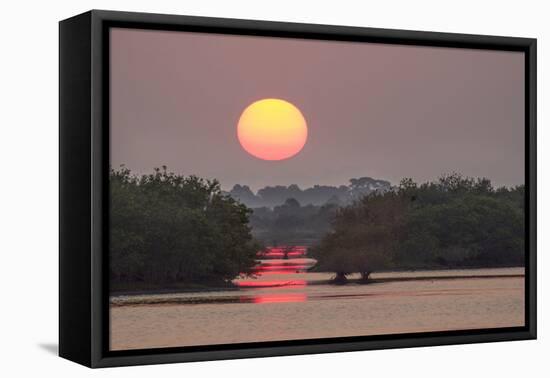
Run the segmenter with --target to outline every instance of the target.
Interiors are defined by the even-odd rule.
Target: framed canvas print
[[[60,356],[91,367],[98,367],[528,339],[536,338],[536,180],[535,176],[536,40],[532,39],[101,11],[92,11],[60,22]]]

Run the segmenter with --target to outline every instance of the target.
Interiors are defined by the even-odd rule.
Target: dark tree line
[[[318,242],[326,232],[330,231],[331,221],[338,208],[338,204],[326,204],[322,206],[307,205],[302,207],[294,197],[286,200],[284,204],[271,208],[265,207],[253,209],[253,213],[250,217],[250,223],[254,237],[266,245],[309,245]]]
[[[371,272],[381,270],[519,266],[524,264],[524,186],[494,189],[488,179],[474,179],[455,174],[444,176],[437,181],[419,185],[407,178],[396,188],[370,191],[364,196],[360,189],[372,185],[370,180],[358,179],[351,204],[342,206],[336,200],[320,206],[310,205],[303,206],[295,198],[288,198],[282,205],[250,209],[222,191],[218,182],[191,176],[186,177],[167,172],[166,168],[155,170],[153,174],[137,176],[123,167],[110,173],[110,274],[113,287],[137,288],[164,287],[168,284],[195,285],[223,285],[239,275],[251,272],[261,246],[256,240],[269,245],[315,244],[309,253],[318,259],[317,270],[337,272],[337,280],[344,281],[349,273],[360,273],[366,281]]]
[[[473,179],[454,174],[441,177],[438,181],[418,185],[410,179],[404,179],[395,190],[382,193],[372,193],[339,210],[333,219],[332,229],[312,251],[318,262],[318,270],[337,272],[337,280],[344,281],[347,274],[360,272],[365,280],[375,270],[520,266],[524,264],[525,253],[524,242],[524,186],[494,189],[488,179]]]
[[[234,278],[241,273],[247,273],[255,263],[255,256],[260,247],[252,238],[249,222],[250,210],[227,195],[223,194],[217,181],[211,181],[192,176],[186,177],[167,172],[165,167],[155,170],[153,174],[138,176],[132,175],[130,170],[123,168],[110,171],[110,274],[112,284],[123,283],[130,288],[132,283],[138,288],[161,283],[204,284],[221,284]]]

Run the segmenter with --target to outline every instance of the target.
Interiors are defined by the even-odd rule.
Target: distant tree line
[[[518,266],[524,265],[525,251],[524,203],[525,198],[524,185],[511,188],[493,188],[489,179],[472,179],[455,173],[441,177],[438,181],[419,185],[410,179],[404,179],[396,189],[380,193],[372,193],[338,210],[332,221],[332,229],[311,252],[318,260],[317,270],[337,272],[336,280],[345,283],[347,274],[359,272],[365,281],[373,271],[392,269],[421,269]]]
[[[267,186],[261,189],[255,194],[248,186],[237,184],[228,192],[233,198],[252,208],[266,207],[271,208],[284,204],[286,200],[291,199],[298,201],[301,205],[305,206],[309,205],[320,206],[327,204],[333,204],[342,205],[350,203],[354,200],[372,192],[383,192],[389,190],[391,187],[390,181],[375,179],[369,177],[351,178],[349,185],[332,186],[324,185],[315,185],[309,188],[301,189],[298,185],[294,184],[287,186],[278,185],[276,186]]]
[[[146,287],[157,284],[175,283],[192,284],[222,284],[251,269],[255,263],[256,252],[261,248],[253,239],[249,225],[250,210],[221,191],[219,183],[192,176],[186,177],[167,172],[166,168],[156,169],[151,175],[133,176],[130,171],[123,167],[117,170],[110,170],[110,276],[113,287]]]

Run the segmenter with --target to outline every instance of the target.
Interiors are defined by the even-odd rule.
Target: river
[[[242,279],[234,282],[241,287],[237,290],[111,297],[110,319],[111,323],[110,350],[119,350],[233,343],[371,335],[523,326],[525,317],[524,289],[525,281],[523,267],[522,268],[487,269],[373,273],[374,283],[364,285],[353,283],[340,286],[325,283],[334,275],[326,273],[289,272],[276,270],[255,279]]]

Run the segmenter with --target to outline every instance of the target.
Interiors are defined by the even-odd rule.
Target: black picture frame
[[[536,43],[537,39],[335,26],[213,18],[93,10],[60,22],[59,83],[60,167],[59,290],[59,356],[90,367],[101,367],[304,354],[471,343],[536,339]],[[525,56],[525,121],[526,245],[525,326],[521,327],[323,339],[118,351],[109,351],[108,284],[106,263],[108,216],[107,212],[109,155],[109,68],[108,63],[109,43],[108,32],[110,27],[189,31],[211,33],[348,41],[409,45],[455,47],[523,52]]]

